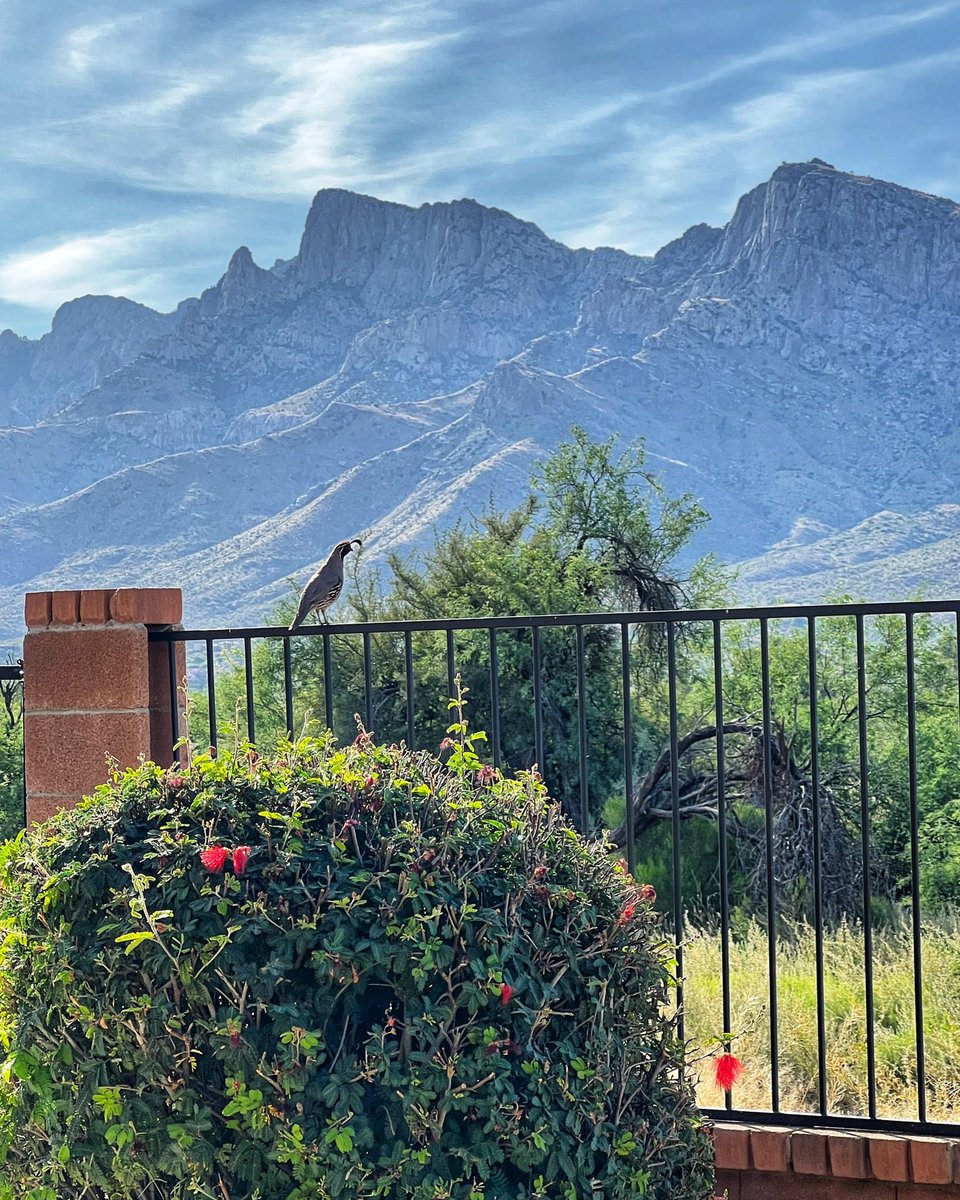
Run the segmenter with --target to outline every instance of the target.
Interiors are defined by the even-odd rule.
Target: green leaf
[[[143,942],[155,940],[155,936],[153,932],[148,930],[134,933],[123,934],[115,938],[116,943],[127,943],[125,952],[128,956]]]

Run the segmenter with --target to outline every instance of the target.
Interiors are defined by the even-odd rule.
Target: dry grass
[[[861,929],[847,925],[826,934],[824,946],[824,1012],[826,1036],[826,1088],[829,1110],[839,1114],[866,1114],[868,1090],[863,938]],[[908,928],[875,933],[873,963],[878,1116],[917,1118],[917,1069],[912,940]],[[960,932],[954,927],[926,927],[922,941],[924,1033],[928,1119],[960,1122]],[[780,1106],[789,1112],[818,1109],[817,1003],[814,933],[807,927],[787,931],[777,952]],[[738,1034],[733,1048],[748,1068],[733,1094],[737,1108],[770,1108],[770,1031],[767,942],[764,930],[754,923],[730,945],[732,1032]],[[700,1042],[723,1031],[720,935],[694,934],[684,952],[686,1036]],[[722,1107],[723,1096],[712,1080],[708,1064],[703,1063],[698,1097],[704,1106]]]

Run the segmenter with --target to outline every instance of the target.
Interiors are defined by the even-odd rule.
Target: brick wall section
[[[960,1139],[855,1132],[826,1129],[813,1130],[721,1123],[713,1129],[717,1166],[717,1196],[737,1200],[960,1200]]]
[[[108,777],[110,759],[124,767],[134,765],[142,756],[168,766],[173,761],[170,662],[166,645],[148,645],[149,628],[178,626],[183,615],[180,589],[127,589],[29,593],[25,599],[24,682],[24,723],[28,822],[42,821],[60,808],[70,807]],[[185,675],[185,650],[180,644],[175,660],[178,683]]]

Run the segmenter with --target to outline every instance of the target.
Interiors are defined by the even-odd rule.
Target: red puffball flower
[[[731,1053],[725,1052],[716,1057],[713,1064],[715,1079],[718,1086],[725,1091],[729,1092],[740,1077],[744,1070],[744,1064]]]
[[[624,906],[618,922],[619,925],[624,925],[633,919],[635,912],[635,906],[633,903],[629,903]]]
[[[511,1000],[514,993],[513,987],[507,983],[502,983],[500,990],[500,994],[501,1004],[505,1006],[510,1003]]]
[[[237,1030],[232,1030],[229,1038],[231,1047],[235,1049],[239,1048],[241,1041],[241,1033]]]
[[[642,902],[651,904],[655,902],[657,898],[657,894],[654,887],[649,884],[642,885],[638,892],[638,897]]]
[[[249,846],[239,846],[234,849],[232,853],[233,870],[236,875],[240,876],[244,875],[250,855],[251,851]]]
[[[441,742],[439,747],[440,751],[452,750],[455,744],[451,738],[445,737]]]
[[[534,869],[533,876],[534,880],[541,882],[547,878],[548,872],[548,867],[544,864],[540,864]]]
[[[222,872],[229,857],[230,853],[228,849],[219,845],[213,845],[203,850],[200,855],[201,862],[205,869],[213,873],[218,873]]]
[[[168,779],[168,786],[171,791],[177,791],[184,787],[186,780],[183,775],[174,775]]]
[[[496,769],[488,765],[482,765],[477,773],[477,781],[480,785],[485,786],[492,784],[496,778]]]

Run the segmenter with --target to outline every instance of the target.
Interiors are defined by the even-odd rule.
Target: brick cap
[[[30,592],[25,594],[24,611],[24,617],[26,628],[40,628],[48,626],[51,622],[52,616],[52,596],[50,592]]]
[[[121,588],[107,589],[64,590],[26,593],[24,607],[24,619],[28,629],[46,628],[51,625],[102,624],[110,620],[121,624],[176,625],[181,624],[183,612],[182,590],[178,588]]]
[[[182,591],[178,588],[118,588],[110,601],[110,614],[114,622],[163,625],[175,625],[181,623],[183,610]]]
[[[927,1137],[913,1134],[871,1130],[755,1125],[720,1120],[712,1124],[717,1168],[729,1171],[758,1171],[790,1176],[796,1174],[805,1178],[830,1177],[846,1180],[876,1180],[918,1185],[949,1185],[952,1179],[960,1200],[960,1137]]]

